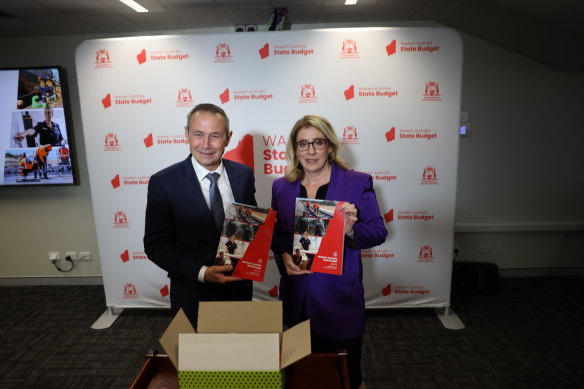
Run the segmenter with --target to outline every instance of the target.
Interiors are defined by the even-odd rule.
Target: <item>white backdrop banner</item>
[[[118,38],[85,41],[76,51],[76,65],[91,189],[107,305],[111,307],[169,307],[169,281],[164,272],[146,258],[142,244],[147,186],[151,174],[186,157],[189,152],[184,132],[187,113],[198,103],[209,102],[223,107],[229,116],[234,134],[225,157],[251,165],[255,170],[258,206],[269,207],[272,181],[284,173],[286,140],[293,123],[305,114],[319,114],[330,120],[343,144],[341,155],[354,169],[371,174],[389,235],[385,244],[362,252],[367,307],[448,307],[450,300],[462,66],[462,42],[456,31],[444,28],[366,28]],[[269,261],[264,283],[255,283],[254,298],[260,300],[278,299],[279,276],[274,261]]]

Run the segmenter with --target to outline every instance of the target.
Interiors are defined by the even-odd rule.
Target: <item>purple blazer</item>
[[[290,183],[282,177],[273,182],[271,208],[277,211],[277,220],[272,241],[272,248],[281,275],[280,286],[280,298],[283,302],[285,325],[292,326],[303,320],[301,308],[305,307],[306,313],[311,320],[311,331],[323,337],[333,339],[347,339],[362,336],[365,326],[365,304],[362,274],[361,250],[376,246],[384,242],[388,234],[381,216],[375,193],[373,189],[371,176],[363,173],[342,169],[333,163],[328,191],[326,196],[327,200],[346,201],[355,204],[358,211],[358,220],[353,227],[354,235],[354,243],[352,249],[345,238],[343,272],[341,276],[318,273],[298,276],[287,276],[281,257],[282,253],[292,251],[294,223],[295,201],[300,194],[300,181]]]

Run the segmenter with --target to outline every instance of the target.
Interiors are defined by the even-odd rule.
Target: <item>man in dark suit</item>
[[[149,259],[167,272],[171,282],[170,291],[171,309],[174,315],[181,307],[196,329],[199,301],[221,301],[252,300],[252,282],[224,274],[232,270],[232,265],[215,266],[214,262],[219,244],[221,229],[214,220],[211,201],[215,198],[213,185],[219,188],[223,209],[233,201],[256,206],[254,176],[250,167],[221,158],[233,132],[229,130],[229,119],[221,108],[211,104],[198,104],[188,115],[185,130],[191,153],[186,160],[170,166],[151,176],[148,188],[144,242],[145,251]],[[212,178],[206,175],[214,172],[219,173],[216,185],[211,183]]]

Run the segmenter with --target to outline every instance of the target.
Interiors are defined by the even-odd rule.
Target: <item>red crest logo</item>
[[[313,85],[309,84],[306,84],[302,86],[301,91],[301,97],[307,99],[315,98],[316,96],[315,89]]]
[[[439,86],[437,82],[433,81],[429,81],[431,82],[426,83],[426,86],[424,96],[440,96]]]
[[[185,102],[192,101],[192,97],[190,89],[184,88],[182,89],[180,89],[178,93],[178,101],[181,102]]]
[[[432,248],[430,245],[424,245],[420,247],[419,254],[417,260],[417,262],[434,262],[435,259],[433,255]]]
[[[343,135],[343,139],[346,140],[351,140],[356,139],[358,138],[357,134],[357,130],[356,127],[352,126],[348,126],[344,128]]]
[[[128,284],[124,284],[123,288],[124,298],[137,298],[138,296],[136,288],[134,284],[132,283],[126,283]]]
[[[98,68],[105,68],[110,67],[112,66],[111,61],[109,56],[109,52],[105,49],[100,49],[96,51],[95,63],[95,67]]]
[[[128,226],[128,220],[126,214],[122,211],[116,211],[114,215],[114,228],[127,228]]]
[[[223,58],[230,57],[231,55],[230,49],[228,44],[226,43],[220,43],[216,48],[216,58]]]
[[[357,54],[357,43],[355,40],[351,39],[347,39],[343,41],[342,49],[342,53],[345,54]]]
[[[427,181],[436,181],[437,179],[437,175],[435,167],[429,166],[425,168],[424,168],[422,180]]]
[[[194,104],[191,92],[191,90],[187,88],[182,88],[178,90],[177,101],[177,107],[184,107],[193,106]]]
[[[427,259],[428,258],[433,258],[432,247],[428,245],[424,245],[422,246],[421,246],[418,257],[421,258]]]
[[[440,88],[438,82],[434,81],[429,81],[431,82],[426,83],[423,99],[425,101],[439,101],[443,98],[441,98]]]
[[[105,136],[105,146],[111,147],[118,146],[119,146],[119,143],[117,137],[114,133],[107,133]]]

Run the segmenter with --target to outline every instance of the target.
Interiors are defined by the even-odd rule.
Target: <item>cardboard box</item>
[[[311,353],[309,320],[283,332],[282,313],[282,303],[278,301],[252,301],[248,302],[200,302],[199,307],[198,330],[196,332],[182,310],[178,312],[161,338],[160,343],[178,371],[180,389],[193,388],[236,388],[240,389],[247,388],[283,388],[283,369]]]

